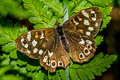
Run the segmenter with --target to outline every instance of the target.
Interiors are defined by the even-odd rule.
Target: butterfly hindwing
[[[95,47],[95,43],[94,40],[84,36],[80,35],[75,32],[65,32],[66,37],[69,43],[69,45],[70,57],[72,58],[73,62],[84,63],[82,62],[87,62],[90,58],[94,56],[94,52],[96,51]]]
[[[49,48],[42,57],[41,55],[40,58],[40,63],[43,67],[44,64],[44,68],[50,71],[51,72],[55,72],[56,68],[57,67],[61,67],[66,68],[69,63],[69,58],[68,53],[67,53],[62,45],[62,43],[60,39],[59,40],[59,36],[56,36],[56,37],[53,41],[51,45],[50,47],[49,45]],[[46,44],[47,46],[47,43]]]
[[[67,53],[62,46],[62,44],[57,33],[56,34],[55,29],[40,29],[38,30],[34,30],[27,32],[23,34],[19,37],[17,38],[15,42],[17,47],[20,52],[24,53],[30,57],[34,59],[40,59],[40,63],[43,67],[51,72],[55,72],[55,71],[57,67],[61,67],[65,68],[69,63],[69,57]]]

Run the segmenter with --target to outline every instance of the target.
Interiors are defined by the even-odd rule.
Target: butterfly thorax
[[[59,35],[59,36],[63,36],[64,34],[62,26],[58,25],[56,29],[56,30]]]
[[[59,35],[63,45],[64,49],[69,53],[69,49],[68,42],[65,35],[63,30],[63,26],[57,25],[56,32],[57,30],[58,35]]]

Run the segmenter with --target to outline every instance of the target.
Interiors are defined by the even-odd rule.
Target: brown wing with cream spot
[[[65,32],[66,37],[69,43],[70,48],[69,46],[70,52],[70,56],[74,62],[76,62],[81,63],[86,62],[93,57],[96,50],[95,45],[95,44],[94,40],[84,36],[83,37],[81,33],[81,35],[75,32],[72,32],[72,33],[68,31],[69,32]]]
[[[25,33],[16,39],[15,43],[16,43],[17,48],[20,52],[24,53],[30,57],[34,59],[40,59],[40,63],[45,69],[50,71],[51,72],[55,72],[55,71],[57,67],[61,67],[66,68],[66,67],[69,63],[69,57],[67,53],[64,49],[58,35],[55,31],[55,29],[40,29],[38,30],[33,30]]]
[[[94,38],[99,31],[100,26],[102,19],[102,14],[99,8],[88,8],[84,10],[82,10],[74,15],[74,16],[64,23],[63,26],[65,31],[68,30],[70,30],[72,32],[73,31],[77,32],[82,35],[89,37]]]
[[[63,24],[63,29],[66,37],[69,43],[70,47],[69,50],[70,48],[70,53],[71,57],[74,62],[82,63],[87,61],[94,56],[95,50],[96,52],[95,45],[95,41],[93,39],[99,31],[100,25],[102,20],[102,16],[101,11],[97,8],[88,8],[84,10],[82,10],[74,15],[74,16],[67,21]]]

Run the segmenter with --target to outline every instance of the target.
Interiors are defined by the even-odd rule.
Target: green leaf
[[[100,8],[102,12],[103,16],[103,18],[106,18],[108,15],[109,17],[112,10],[112,6],[108,6],[110,7]]]
[[[2,59],[6,59],[0,63],[0,65],[8,65],[10,61],[10,59],[8,55],[4,54],[1,56],[0,57],[0,61]]]
[[[108,67],[109,69],[110,65],[111,64],[117,59],[117,55],[108,55],[108,54],[104,56],[103,53],[99,53],[98,55],[94,57],[94,59],[89,62],[89,63],[81,65],[77,64],[74,64],[70,66],[70,71],[74,71],[71,73],[77,73],[80,79],[83,80],[89,80],[87,79],[92,80],[94,79],[94,76],[92,75],[100,76],[102,72],[106,71]],[[73,77],[72,74],[71,77]]]
[[[28,76],[32,77],[33,80],[48,80],[46,79],[45,78],[45,74],[40,71],[38,72],[30,72],[29,71]]]
[[[57,16],[63,16],[63,11],[64,9],[61,2],[58,0],[41,0],[41,1],[54,11]]]
[[[75,69],[71,69],[70,72],[70,79],[73,80],[79,80],[79,78],[77,74],[74,70]]]
[[[73,10],[72,9],[72,14],[70,13],[69,12],[70,16],[70,17],[74,15],[76,13],[83,9],[92,7],[92,5],[85,0],[82,0],[77,3],[76,4]],[[70,12],[71,12],[71,11],[70,10]]]
[[[103,23],[101,28],[100,31],[101,31],[106,28],[108,23],[109,23],[111,19],[112,18],[108,16],[108,18],[107,16],[104,20],[103,18]]]
[[[2,34],[2,36],[0,36],[0,45],[6,44],[7,43],[11,41],[10,38],[10,36]]]
[[[57,18],[53,16],[53,13],[51,8],[50,10],[51,7],[56,6],[53,8],[55,8],[57,9],[54,9],[52,10],[56,11],[62,12],[58,10],[58,8],[56,8],[57,7],[60,7],[58,6],[59,2],[56,2],[57,3],[55,4],[53,3],[56,3],[54,2],[53,1],[55,0],[52,1],[48,1],[55,5],[50,5],[44,5],[47,4],[47,1],[37,0],[23,0],[24,2],[24,6],[27,10],[28,9],[29,12],[31,12],[31,17],[29,19],[30,22],[34,24],[38,24],[34,26],[36,28],[34,29],[43,28],[47,28],[54,27],[56,22],[55,18],[56,20]]]
[[[12,68],[9,66],[5,66],[7,67],[3,67],[1,68],[0,66],[0,76],[5,75],[3,74]]]
[[[100,35],[98,35],[95,39],[96,44],[97,46],[101,44],[104,40],[103,39],[104,37]]]
[[[5,16],[9,15],[8,14],[18,18],[19,19],[23,19],[29,17],[29,13],[23,9],[21,8],[20,7],[20,6],[16,1],[12,0],[1,0],[0,3],[0,12],[1,16],[5,17]]]
[[[103,1],[99,0],[88,0],[91,4],[104,7],[105,6],[112,3],[112,0],[101,0]]]
[[[17,64],[20,66],[23,66],[27,64],[27,62],[21,60],[17,60]]]
[[[15,49],[15,50],[10,52],[10,57],[14,59],[15,59],[19,58],[17,56],[17,49]]]
[[[42,67],[38,66],[34,66],[27,64],[26,69],[29,71],[33,71],[38,70]]]
[[[2,47],[2,51],[6,52],[10,52],[14,50],[15,49],[16,49],[15,43],[13,42],[11,42],[3,46]]]
[[[28,31],[26,26],[24,26],[24,27],[19,29],[19,35],[18,33],[19,36],[24,33]]]
[[[24,78],[19,76],[11,75],[4,75],[6,76],[2,76],[1,80],[10,80],[8,79],[15,80],[24,80]]]

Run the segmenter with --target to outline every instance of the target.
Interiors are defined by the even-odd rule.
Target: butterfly
[[[99,8],[89,8],[82,10],[76,14],[68,20],[62,25],[57,24],[57,27],[55,28],[50,28],[34,30],[29,31],[25,33],[18,37],[15,41],[17,49],[21,52],[24,53],[31,58],[40,60],[40,65],[51,72],[55,72],[57,67],[60,67],[65,68],[69,65],[70,61],[70,57],[71,58],[73,62],[82,63],[86,62],[92,58],[93,57],[96,50],[95,45],[96,47],[96,44],[94,40],[94,38],[97,34],[99,31],[100,26],[102,21],[102,14]]]

